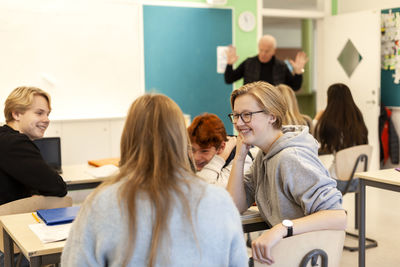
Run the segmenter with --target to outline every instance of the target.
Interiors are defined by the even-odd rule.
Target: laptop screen
[[[33,141],[39,149],[44,160],[53,168],[58,172],[61,173],[61,165],[62,167],[61,160],[61,152],[60,137],[44,137],[46,138],[37,139]]]

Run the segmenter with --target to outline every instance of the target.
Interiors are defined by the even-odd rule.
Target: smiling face
[[[32,140],[42,138],[49,124],[48,116],[50,112],[49,106],[48,102],[46,98],[40,95],[35,95],[31,105],[26,111],[22,113],[15,111],[12,113],[14,120],[12,123],[13,128],[26,135]]]
[[[197,143],[192,143],[192,148],[193,156],[195,163],[197,172],[198,171],[202,171],[203,167],[207,165],[217,153],[219,151],[213,146],[212,146],[205,148],[200,147]]]
[[[275,130],[272,124],[275,120],[274,116],[264,113],[256,113],[253,114],[250,122],[246,123],[240,118],[238,120],[234,125],[236,130],[238,131],[244,142],[249,145],[254,145],[262,149],[269,146],[269,142],[270,136],[272,136]],[[239,96],[235,100],[233,113],[237,114],[245,112],[253,112],[258,111],[262,109],[256,100],[252,95],[248,94],[244,94]]]

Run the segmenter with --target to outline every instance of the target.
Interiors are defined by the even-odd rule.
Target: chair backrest
[[[368,163],[369,159],[371,159],[372,151],[372,146],[367,144],[365,145],[360,145],[351,147],[338,151],[335,156],[335,169],[336,175],[339,180],[347,181],[352,179],[355,172],[360,172],[367,171],[369,166]],[[360,156],[364,154],[366,156]]]
[[[7,215],[17,214],[22,213],[34,212],[40,209],[50,209],[55,208],[68,207],[72,206],[72,198],[68,196],[62,197],[42,196],[36,195],[34,196],[17,200],[1,205],[0,206],[0,216]],[[4,251],[3,242],[2,243],[3,237],[3,230],[0,224],[0,251]],[[13,250],[17,251],[16,249]]]
[[[323,230],[319,231],[315,231],[297,235],[281,240],[278,244],[273,247],[271,252],[275,262],[273,266],[286,267],[300,267],[311,266],[311,257],[317,254],[326,254],[327,258],[326,266],[333,267],[339,267],[345,238],[345,231],[341,230]],[[268,265],[254,261],[254,267],[267,267]],[[318,266],[324,266],[322,263],[321,257],[318,258]]]

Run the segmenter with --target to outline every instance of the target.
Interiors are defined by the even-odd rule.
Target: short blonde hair
[[[261,81],[255,82],[244,85],[238,89],[234,90],[231,95],[231,106],[233,111],[236,98],[242,95],[248,94],[254,97],[254,98],[258,103],[261,109],[262,109],[268,114],[274,115],[276,117],[276,121],[272,124],[275,129],[281,129],[283,120],[287,111],[287,104],[284,98],[279,90],[274,86],[266,82]]]
[[[30,108],[32,104],[34,96],[37,95],[43,96],[48,101],[49,110],[51,110],[51,102],[50,95],[46,92],[39,88],[35,87],[21,86],[13,90],[7,98],[5,102],[4,114],[6,123],[12,122],[14,119],[12,113],[15,112],[23,113]]]

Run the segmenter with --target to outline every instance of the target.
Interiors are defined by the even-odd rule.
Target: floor
[[[400,266],[400,255],[399,251],[400,243],[400,193],[376,188],[367,187],[366,196],[367,200],[366,207],[366,233],[367,237],[374,239],[378,241],[378,247],[366,250],[366,266]],[[344,196],[344,201],[343,205],[348,212],[348,229],[354,229],[354,194],[351,193]],[[342,256],[341,267],[349,267],[358,266],[358,253],[344,250]],[[346,244],[353,246],[357,246],[359,241],[346,238]]]
[[[400,266],[400,193],[374,188],[367,187],[366,196],[367,196],[366,213],[366,217],[367,237],[374,239],[378,241],[378,247],[366,250],[366,266],[376,266],[391,267]],[[354,233],[354,194],[350,193],[344,196],[343,205],[348,213],[348,230]],[[358,252],[351,252],[344,249],[342,256],[340,267],[354,267],[358,266]],[[346,237],[345,244],[349,246],[358,246],[358,240]],[[259,233],[252,233],[252,239],[256,238]],[[251,251],[248,249],[249,255],[251,255]]]

